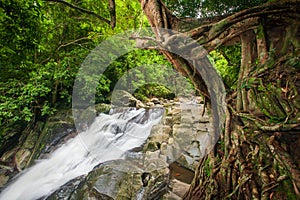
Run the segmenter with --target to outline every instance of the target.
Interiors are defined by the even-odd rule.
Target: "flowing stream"
[[[3,191],[0,195],[0,200],[33,200],[42,198],[47,196],[69,181],[79,176],[88,174],[94,167],[103,162],[118,159],[124,159],[126,152],[136,147],[140,147],[148,137],[151,131],[152,126],[160,122],[164,110],[159,108],[152,109],[148,110],[142,109],[137,110],[132,108],[121,112],[113,112],[109,115],[104,114],[100,114],[95,120],[88,130],[84,131],[68,141],[52,153],[47,159],[39,160],[33,166],[19,174]]]

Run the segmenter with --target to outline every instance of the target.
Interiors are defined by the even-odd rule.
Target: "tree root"
[[[280,131],[284,132],[288,131],[297,130],[297,127],[300,127],[300,123],[287,124],[283,123],[278,124],[274,125],[267,124],[263,124],[257,121],[264,121],[258,118],[253,115],[244,113],[239,113],[235,112],[234,114],[237,116],[241,117],[254,122],[259,129],[263,131],[275,132]]]

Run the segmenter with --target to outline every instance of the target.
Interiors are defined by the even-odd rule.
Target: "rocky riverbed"
[[[90,173],[85,176],[78,177],[63,186],[46,199],[164,199],[181,199],[182,195],[186,192],[194,176],[194,172],[199,160],[207,151],[211,145],[210,137],[211,121],[207,111],[202,115],[204,107],[201,98],[195,97],[192,98],[180,98],[176,100],[165,100],[153,99],[145,105],[139,102],[134,104],[140,107],[163,107],[165,111],[160,123],[156,125],[152,128],[150,136],[142,147],[134,149],[128,153],[126,160],[117,160],[99,164]],[[0,174],[0,187],[4,187],[11,179],[15,175],[19,172],[32,165],[37,158],[42,159],[47,157],[53,150],[57,148],[70,138],[77,135],[70,110],[64,110],[49,118],[45,123],[36,123],[34,128],[21,138],[19,145],[3,154],[1,158]],[[96,106],[97,112],[107,112],[111,106],[102,104]]]

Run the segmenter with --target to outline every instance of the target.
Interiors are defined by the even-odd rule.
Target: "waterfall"
[[[88,174],[97,164],[116,159],[124,159],[127,151],[142,145],[148,137],[151,131],[152,126],[160,122],[164,110],[160,108],[156,108],[148,110],[131,108],[121,112],[113,112],[109,115],[101,114],[97,117],[89,129],[79,134],[75,137],[69,140],[64,144],[53,152],[47,159],[39,160],[31,167],[22,172],[6,187],[0,195],[0,200],[33,200],[48,196],[60,187],[69,181],[79,176]]]

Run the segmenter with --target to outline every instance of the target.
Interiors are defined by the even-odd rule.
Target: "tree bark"
[[[244,111],[248,111],[249,109],[248,108],[249,102],[247,98],[247,94],[246,81],[250,73],[251,67],[255,64],[255,60],[258,58],[257,55],[256,37],[253,30],[250,30],[245,32],[240,35],[242,48],[241,51],[242,58],[241,63],[238,80],[237,91],[237,97],[236,110],[239,112]]]
[[[140,0],[141,5],[156,36],[157,40],[164,40],[164,39],[160,30],[163,29],[168,29],[178,31],[178,27],[180,20],[175,16],[172,13],[163,3],[162,1],[158,0]],[[175,68],[186,77],[190,78],[196,86],[199,92],[203,94],[205,98],[209,98],[207,86],[206,86],[204,81],[199,73],[195,69],[193,65],[192,65],[186,60],[178,56],[167,51],[162,51],[162,52]]]

